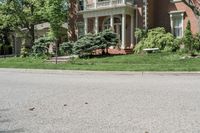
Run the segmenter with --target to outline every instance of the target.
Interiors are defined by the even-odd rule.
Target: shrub
[[[42,37],[40,38],[35,41],[33,47],[32,45],[33,54],[37,56],[43,56],[49,54],[48,51],[50,43],[54,42],[52,41],[53,40],[47,37]]]
[[[86,35],[81,38],[75,42],[73,49],[74,53],[79,55],[81,56],[91,54],[91,52],[95,49],[97,49],[96,45],[95,47],[94,39],[95,35],[94,35],[90,33]]]
[[[94,50],[101,49],[104,51],[104,50],[109,48],[111,46],[116,46],[118,42],[117,35],[111,30],[106,30],[97,34],[92,34],[90,33],[82,37],[77,41],[75,43],[73,49],[74,53],[80,55],[80,56],[85,55],[90,55]]]
[[[12,46],[10,45],[4,45],[4,54],[7,55],[12,54]]]
[[[194,39],[191,31],[191,25],[190,21],[188,21],[186,29],[184,32],[183,42],[185,46],[185,50],[188,52],[192,53],[194,49],[193,47],[194,43]]]
[[[160,27],[158,28],[148,30],[146,37],[142,38],[141,38],[140,42],[136,45],[135,50],[134,48],[135,53],[140,53],[145,48],[159,48],[160,50],[169,51],[176,51],[177,47],[177,46],[174,45],[174,36],[170,33],[166,33],[165,29]]]
[[[182,44],[183,43],[181,38],[175,38],[174,41],[174,45],[172,45],[172,52],[176,52],[178,49],[179,51]]]
[[[4,53],[4,48],[3,44],[0,44],[0,55],[3,55]]]
[[[21,48],[21,50],[20,54],[22,54],[19,56],[23,58],[29,56],[29,52],[30,50],[26,47],[23,45]]]
[[[0,44],[0,55],[7,55],[12,54],[12,46],[10,45],[6,45]]]
[[[73,53],[73,50],[74,42],[65,42],[60,45],[60,49],[61,53],[69,55]]]
[[[113,30],[108,29],[106,31],[105,29],[102,33],[101,31],[99,34],[98,33],[95,39],[96,46],[97,45],[98,45],[100,49],[107,49],[112,46],[116,46],[117,45],[119,40],[118,41],[117,34],[112,31]]]
[[[147,30],[136,28],[135,35],[135,36],[137,39],[139,41],[147,36]]]
[[[200,50],[200,33],[197,33],[194,37],[194,49],[199,52]]]

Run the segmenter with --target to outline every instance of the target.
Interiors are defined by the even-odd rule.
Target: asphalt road
[[[200,133],[200,74],[183,74],[173,73],[169,74],[155,73],[145,73],[101,72],[46,71],[40,70],[26,70],[0,69],[0,133],[75,133],[160,133]]]

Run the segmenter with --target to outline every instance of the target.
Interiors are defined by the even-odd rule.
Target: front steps
[[[108,49],[108,53],[112,55],[121,55],[132,54],[133,53],[133,49]],[[96,50],[95,54],[98,55],[102,54],[102,50]]]
[[[57,63],[63,63],[67,62],[72,58],[76,58],[79,56],[73,55],[71,56],[58,56],[57,59]],[[52,57],[49,61],[48,59],[47,62],[56,63],[56,57]]]

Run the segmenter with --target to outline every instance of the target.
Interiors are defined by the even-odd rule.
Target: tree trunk
[[[34,44],[35,40],[35,31],[34,24],[30,24],[30,28],[31,42],[31,48]],[[33,17],[34,13],[34,6],[32,4],[30,8],[31,8],[31,14]]]
[[[78,9],[77,4],[78,4],[76,0],[69,0],[70,5],[69,8],[69,12],[68,21],[69,25],[68,30],[68,37],[69,41],[75,41],[77,40],[77,36],[75,31],[76,29],[77,15]]]
[[[34,44],[35,40],[35,32],[34,25],[32,23],[30,29],[31,43],[31,48]]]

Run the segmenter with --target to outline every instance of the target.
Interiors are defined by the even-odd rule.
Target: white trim
[[[170,0],[171,4],[172,3],[182,2],[182,0]]]
[[[178,10],[180,11],[170,11],[169,14],[173,14],[171,15],[176,14],[185,13],[187,11],[183,10]]]
[[[131,15],[133,12],[135,8],[136,10],[136,6],[132,7],[134,6],[126,6],[123,5],[121,6],[116,7],[112,8],[114,7],[110,8],[111,7],[101,9],[89,10],[83,11],[79,11],[80,14],[83,14],[83,17],[89,18],[97,16],[99,17],[107,15],[117,15],[125,13],[128,15]]]

